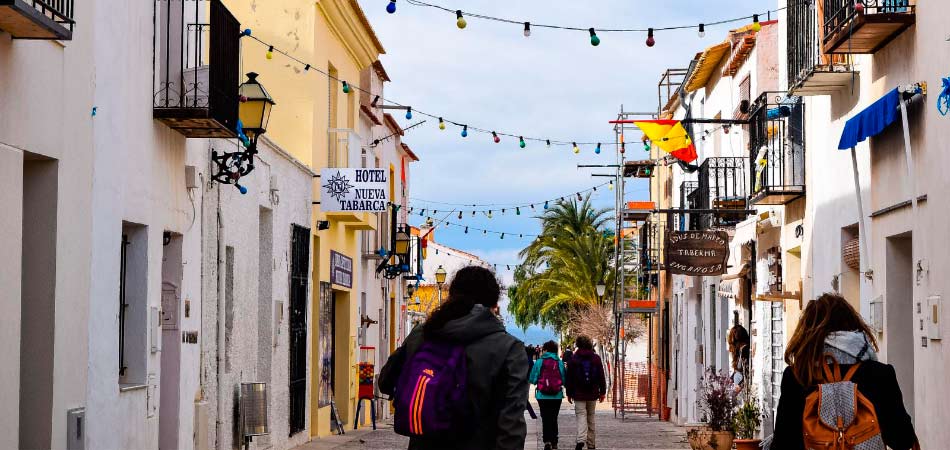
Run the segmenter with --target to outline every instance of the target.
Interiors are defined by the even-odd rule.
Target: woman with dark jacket
[[[382,368],[379,378],[380,392],[393,396],[404,363],[410,360],[425,340],[465,344],[467,399],[473,403],[475,420],[464,425],[466,433],[447,440],[417,437],[411,437],[409,450],[523,450],[527,432],[524,414],[529,386],[527,380],[529,364],[523,343],[506,332],[505,326],[491,310],[497,306],[501,291],[500,285],[492,272],[482,267],[471,266],[459,269],[449,287],[448,300],[431,314],[424,324],[415,328]]]
[[[577,428],[576,441],[576,450],[596,448],[595,430],[596,426],[595,422],[596,402],[604,402],[607,389],[605,375],[601,358],[594,352],[592,340],[588,336],[580,335],[576,341],[577,349],[567,367],[565,385],[568,402],[574,404]]]
[[[894,368],[877,361],[877,344],[872,332],[852,306],[841,296],[834,294],[824,294],[816,300],[808,303],[784,355],[789,366],[784,372],[771,450],[805,450],[803,431],[803,417],[806,397],[824,382],[823,365],[829,353],[841,366],[841,373],[847,373],[855,363],[860,365],[851,379],[858,391],[872,403],[876,412],[883,442],[892,450],[909,450],[916,447],[917,440],[911,420],[904,407]]]

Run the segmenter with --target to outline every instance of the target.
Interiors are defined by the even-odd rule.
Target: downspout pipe
[[[221,184],[216,187],[218,191],[217,208],[217,233],[218,265],[217,297],[216,306],[217,310],[216,333],[217,343],[216,347],[217,399],[216,430],[215,441],[217,450],[226,450],[224,445],[223,438],[225,434],[224,419],[225,415],[226,393],[224,386],[225,374],[224,368],[225,358],[225,324],[226,320],[225,309],[226,263],[225,229],[221,206]]]

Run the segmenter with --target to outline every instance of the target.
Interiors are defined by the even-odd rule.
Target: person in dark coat
[[[589,337],[582,335],[576,339],[577,351],[573,353],[572,359],[567,365],[565,385],[568,402],[574,404],[577,424],[576,445],[576,450],[586,449],[595,449],[595,420],[596,402],[604,402],[607,389],[606,380],[601,358],[594,351],[592,342]]]
[[[877,362],[877,345],[874,334],[854,308],[841,296],[834,294],[824,294],[816,300],[808,303],[785,353],[785,359],[789,366],[784,370],[771,450],[805,450],[802,426],[806,397],[824,381],[821,366],[826,354],[831,354],[841,365],[841,371],[845,374],[854,364],[861,363],[852,379],[858,389],[873,405],[877,414],[883,441],[891,450],[911,450],[918,442],[910,417],[905,410],[900,389],[893,366]]]
[[[504,325],[491,310],[497,305],[501,292],[500,285],[492,272],[482,267],[470,266],[458,270],[449,288],[448,300],[435,310],[424,324],[415,328],[382,368],[379,377],[380,392],[392,396],[404,363],[415,354],[424,340],[444,340],[466,344],[467,382],[467,397],[473,404],[478,419],[466,426],[468,433],[448,441],[418,438],[410,438],[409,450],[523,450],[527,431],[524,415],[529,387],[527,379],[530,369],[524,343],[507,333]]]

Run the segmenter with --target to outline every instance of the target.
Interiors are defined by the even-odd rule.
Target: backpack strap
[[[842,377],[839,363],[833,355],[827,352],[824,356],[822,363],[822,367],[824,372],[825,381],[829,383],[842,381]],[[829,365],[829,358],[834,365]]]

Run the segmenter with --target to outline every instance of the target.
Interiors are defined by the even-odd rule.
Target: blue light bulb
[[[407,121],[412,119],[412,110],[410,106],[407,110],[405,117]]]
[[[598,143],[595,149],[595,154],[600,154],[601,152],[601,145],[602,144]]]
[[[390,0],[390,3],[387,5],[386,10],[388,13],[392,14],[396,12],[396,0]]]
[[[548,209],[549,205],[549,202],[547,201],[545,201],[544,205],[544,209]]]
[[[463,138],[468,136],[467,127],[467,125],[466,125],[464,126],[463,127],[463,131],[462,129],[461,135]]]
[[[234,185],[236,186],[242,195],[246,194],[248,191],[249,190],[245,187],[239,184]]]

